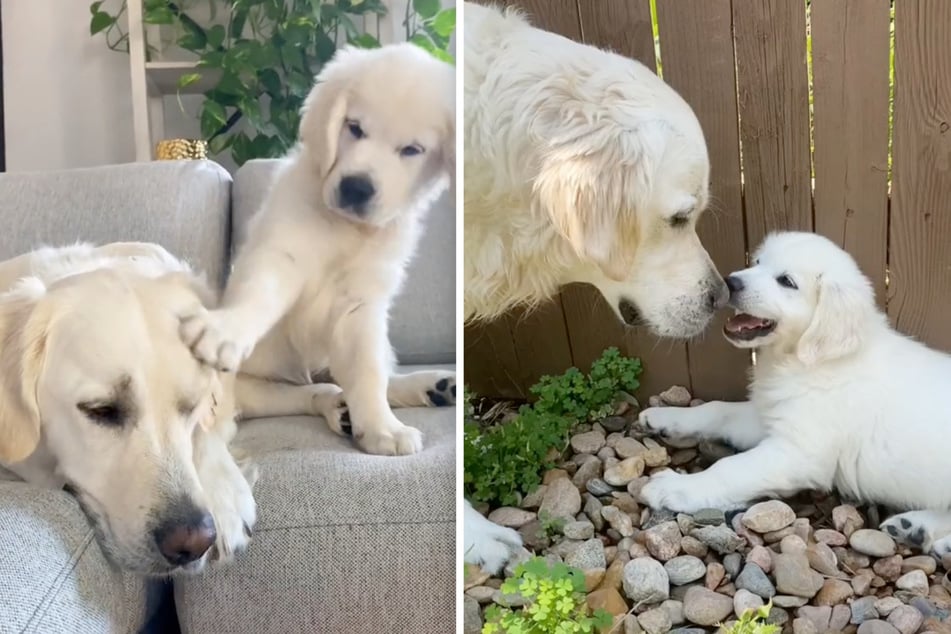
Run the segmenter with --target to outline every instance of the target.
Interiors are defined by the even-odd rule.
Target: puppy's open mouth
[[[776,321],[758,317],[745,313],[739,313],[731,317],[725,324],[723,330],[726,338],[743,341],[749,341],[769,334],[776,328]]]

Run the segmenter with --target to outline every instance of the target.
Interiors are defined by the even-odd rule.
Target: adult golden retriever
[[[689,105],[647,68],[635,61],[534,28],[516,12],[465,4],[464,106],[465,224],[464,293],[466,319],[493,319],[516,305],[536,305],[549,299],[564,285],[577,281],[594,285],[625,323],[644,323],[658,335],[683,338],[698,335],[727,300],[728,290],[698,238],[695,226],[708,203],[710,167],[702,130]],[[496,571],[522,543],[517,533],[487,521],[467,504],[465,516],[465,559]]]
[[[455,164],[455,70],[412,44],[397,44],[374,50],[344,49],[322,71],[305,105],[298,146],[288,157],[272,185],[265,204],[251,222],[218,310],[191,315],[182,324],[182,337],[199,359],[221,369],[302,384],[328,368],[340,389],[341,411],[345,400],[353,436],[366,452],[390,455],[416,453],[422,448],[421,432],[400,422],[391,407],[449,405],[455,400],[455,374],[443,371],[422,371],[404,375],[393,374],[394,357],[387,335],[387,312],[402,283],[407,263],[417,247],[426,211],[448,186]],[[328,422],[337,433],[344,433],[343,411],[329,413]]]
[[[103,551],[116,565],[144,575],[199,571],[211,560],[226,560],[247,545],[257,516],[252,491],[257,469],[247,460],[236,461],[226,446],[235,431],[234,377],[198,363],[179,337],[181,315],[193,313],[197,305],[214,305],[215,297],[189,268],[158,246],[141,243],[118,243],[97,248],[86,245],[43,249],[0,263],[0,464],[34,485],[57,488],[66,486],[76,495],[91,521]],[[322,414],[333,405],[333,397],[321,386],[309,386],[295,399],[301,414]],[[246,406],[251,413],[266,414],[269,407],[286,408],[285,393],[270,393],[252,379],[248,392],[255,400]]]

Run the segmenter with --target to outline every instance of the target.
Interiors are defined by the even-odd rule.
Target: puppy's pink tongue
[[[756,317],[745,313],[741,313],[732,317],[726,322],[725,327],[729,332],[740,332],[746,330],[752,330],[769,326],[769,320]]]

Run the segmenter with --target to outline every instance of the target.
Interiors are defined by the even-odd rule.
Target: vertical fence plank
[[[524,396],[522,373],[516,348],[509,325],[507,316],[490,322],[468,325],[464,328],[464,385],[476,394],[487,396],[517,399]]]
[[[636,59],[652,69],[656,69],[655,51],[649,0],[578,0],[578,9],[584,41],[631,58]]]
[[[629,328],[624,326],[597,291],[592,288],[576,285],[563,292],[563,302],[575,364],[585,370],[608,346],[617,346],[627,355],[640,357],[646,370],[642,376],[640,395],[644,396],[658,392],[673,384],[689,385],[686,344],[666,340],[662,341],[643,328]],[[584,42],[638,60],[655,72],[656,66],[649,0],[579,0],[579,11]]]
[[[887,264],[888,163],[889,0],[812,0],[811,12],[814,100],[815,229],[850,252],[873,282],[879,304],[885,306],[885,272]]]
[[[937,347],[951,350],[951,331],[948,327],[948,317],[951,313],[951,251],[948,246],[951,233],[951,35],[951,3],[946,0],[898,0],[896,4],[895,31],[895,95],[893,137],[893,178],[889,256],[890,280],[888,312],[899,329]]]
[[[754,248],[770,230],[812,230],[812,217],[809,136],[808,85],[806,58],[805,4],[803,0],[733,0],[733,12],[746,222],[748,243]]]
[[[698,228],[701,239],[723,275],[744,268],[746,247],[744,238],[734,55],[732,35],[731,0],[709,0],[699,3],[689,0],[657,0],[657,13],[665,80],[692,106],[704,130],[711,161],[711,210],[706,213]],[[725,315],[716,320],[703,339],[689,343],[689,372],[694,391],[700,398],[739,399],[746,395],[749,353],[732,347],[721,334]]]

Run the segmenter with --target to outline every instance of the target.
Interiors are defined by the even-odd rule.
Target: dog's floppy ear
[[[616,130],[608,128],[571,136],[570,142],[543,151],[541,165],[534,183],[536,201],[548,214],[556,231],[567,240],[579,257],[597,264],[604,274],[615,281],[627,280],[633,268],[638,230],[638,216],[649,199],[653,180],[655,134],[649,130],[635,130],[618,136]]]
[[[801,337],[797,345],[796,355],[806,366],[843,357],[856,351],[862,344],[870,315],[874,309],[874,301],[873,292],[869,283],[865,281],[864,286],[843,283],[823,277],[819,281],[818,301],[811,322]]]
[[[45,355],[49,321],[45,311],[38,308],[37,301],[45,292],[44,284],[35,278],[28,278],[19,283],[18,287],[0,298],[0,460],[12,464],[27,458],[35,449],[41,437],[40,413],[37,398],[37,389]]]
[[[316,78],[316,82],[304,103],[301,113],[299,140],[307,149],[318,167],[319,175],[322,179],[329,173],[336,160],[340,135],[348,105],[347,98],[346,77],[341,68],[345,58],[359,54],[359,50],[348,47],[338,51],[335,56],[324,68]]]

